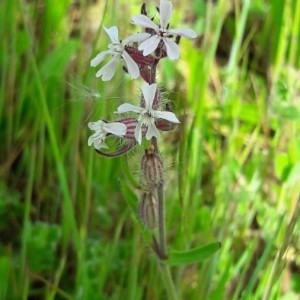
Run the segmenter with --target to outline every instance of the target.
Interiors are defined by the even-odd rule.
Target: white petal
[[[100,139],[104,139],[106,137],[107,133],[106,131],[101,128],[100,129],[95,131],[95,132],[90,138],[95,140]]]
[[[135,129],[135,133],[134,133],[136,141],[141,145],[142,141],[142,125],[144,125],[140,122],[139,121]]]
[[[138,33],[131,35],[123,40],[122,43],[122,45],[125,45],[129,43],[138,42],[142,42],[147,39],[151,36],[149,33],[141,32],[143,33]]]
[[[160,134],[157,128],[154,123],[154,118],[152,123],[151,121],[151,123],[148,127],[146,135],[146,139],[149,140],[153,137],[157,137],[156,138],[160,137]]]
[[[162,29],[166,29],[170,19],[172,12],[172,2],[170,1],[162,1],[164,0],[160,1],[160,24],[162,28]]]
[[[143,55],[146,56],[152,53],[157,47],[161,39],[158,35],[153,35],[153,36],[141,43],[138,48],[139,50],[143,51]]]
[[[88,146],[90,146],[94,143],[94,139],[91,135],[88,140]]]
[[[121,113],[132,112],[141,113],[142,109],[143,110],[142,108],[128,103],[125,103],[121,105],[117,108],[117,112],[114,113]]]
[[[120,43],[118,36],[118,28],[115,26],[109,27],[111,28],[105,28],[107,27],[103,26],[104,29],[110,38],[112,43]]]
[[[91,67],[95,67],[96,66],[102,62],[106,55],[110,53],[110,51],[106,50],[108,51],[104,51],[98,54],[96,57],[91,60],[90,65]]]
[[[132,18],[132,23],[139,26],[146,28],[150,28],[155,30],[156,31],[160,30],[159,29],[159,27],[151,20],[146,16],[141,14],[139,15],[134,15]]]
[[[94,144],[94,148],[98,149],[103,148],[108,148],[108,147],[105,142],[105,138],[106,138],[105,134],[100,134],[96,132],[96,133],[89,137],[88,142],[88,146],[92,146],[90,145]]]
[[[113,58],[104,66],[96,73],[96,77],[101,77],[102,75],[102,80],[104,81],[108,81],[114,76],[119,59]]]
[[[102,128],[102,124],[105,123],[101,120],[99,120],[95,122],[90,122],[89,121],[88,126],[91,130],[95,130],[96,131],[101,129]]]
[[[140,74],[138,65],[137,64],[125,50],[124,49],[122,56],[126,64],[128,71],[128,72],[132,79],[134,79],[138,78]]]
[[[166,111],[153,111],[152,113],[153,117],[157,119],[159,118],[167,120],[173,123],[180,123],[180,122],[174,113]]]
[[[167,55],[171,60],[174,60],[179,58],[179,48],[177,44],[170,38],[163,38],[164,43],[166,47]]]
[[[196,32],[194,30],[186,28],[181,28],[183,29],[169,29],[168,32],[169,33],[174,35],[181,36],[189,38],[196,38],[197,36]]]
[[[141,89],[145,100],[145,108],[148,110],[152,110],[152,106],[156,91],[157,86],[158,85],[154,83],[150,85],[148,83],[144,82]]]
[[[94,144],[95,149],[99,150],[101,148],[106,148],[106,149],[108,148],[107,144],[106,144],[104,139],[98,139],[100,140],[96,140],[95,139]]]
[[[127,126],[125,124],[118,122],[113,122],[111,123],[106,123],[104,124],[104,128],[106,131],[107,132],[117,136],[123,136],[125,135],[127,130]]]

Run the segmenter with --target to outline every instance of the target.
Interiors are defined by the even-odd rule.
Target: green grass
[[[119,73],[112,81],[106,84],[95,78],[95,69],[89,67],[89,62],[96,52],[106,47],[107,39],[100,26],[121,25],[121,35],[126,35],[136,30],[130,23],[130,14],[138,12],[141,1],[80,1],[80,6],[72,5],[71,1],[37,1],[14,0],[0,2],[0,79],[0,299],[13,299],[167,299],[155,256],[149,248],[149,237],[135,217],[139,191],[135,189],[142,149],[136,149],[126,157],[111,159],[100,157],[86,144],[90,133],[86,123],[101,118],[111,119],[118,103],[138,100],[138,85]],[[174,27],[184,24],[196,30],[200,37],[195,41],[181,40],[181,60],[174,62],[164,61],[159,71],[159,78],[182,122],[175,132],[163,135],[163,156],[165,160],[167,236],[169,249],[183,251],[217,241],[223,245],[218,252],[201,263],[170,268],[181,299],[266,299],[298,299],[300,291],[299,225],[300,167],[300,1],[226,0],[212,1],[190,0],[188,6],[179,1],[174,1]]]

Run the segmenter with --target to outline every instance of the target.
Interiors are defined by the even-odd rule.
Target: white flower
[[[89,137],[88,142],[88,146],[90,146],[94,144],[95,149],[99,150],[101,148],[108,148],[107,144],[105,142],[108,133],[121,137],[124,136],[126,133],[127,128],[125,124],[119,122],[105,123],[104,121],[100,120],[96,122],[92,122],[88,123],[88,127],[92,130],[96,131],[95,132],[92,136]]]
[[[114,75],[119,61],[123,59],[127,68],[128,72],[132,79],[138,78],[140,74],[138,65],[131,57],[125,49],[125,47],[128,43],[135,42],[140,42],[144,40],[149,37],[149,33],[136,34],[132,35],[125,39],[121,42],[118,37],[118,28],[115,26],[109,28],[103,27],[112,42],[108,46],[108,50],[99,53],[95,58],[91,60],[90,64],[93,68],[100,64],[107,55],[112,55],[112,59],[105,65],[96,73],[96,77],[102,77],[102,81],[109,81]]]
[[[167,111],[157,111],[152,108],[156,92],[157,85],[153,84],[149,85],[148,83],[144,82],[142,86],[142,91],[145,101],[145,107],[140,107],[127,103],[123,104],[118,107],[118,111],[115,113],[135,112],[140,114],[138,118],[138,122],[135,131],[135,138],[140,145],[142,141],[142,126],[147,126],[146,139],[150,140],[153,137],[159,138],[160,134],[155,124],[155,119],[164,119],[169,121],[173,123],[181,123],[177,118],[174,113]]]
[[[156,32],[152,36],[147,39],[140,44],[138,49],[142,51],[144,56],[146,56],[156,50],[161,40],[165,45],[168,57],[173,60],[179,58],[179,49],[178,45],[174,42],[173,37],[176,36],[181,36],[191,38],[196,38],[197,34],[193,30],[189,29],[169,29],[169,22],[172,12],[172,2],[167,0],[160,0],[160,26],[158,26],[148,17],[142,14],[133,16],[132,21],[135,25],[141,26],[145,28],[151,28]]]

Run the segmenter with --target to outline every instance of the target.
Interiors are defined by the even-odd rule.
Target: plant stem
[[[158,205],[158,243],[159,253],[157,253],[160,259],[166,259],[167,257],[166,235],[165,230],[165,213],[164,192],[164,183],[163,181],[158,185],[157,189]],[[161,155],[160,154],[156,138],[152,138],[152,140],[151,141],[157,155]]]
[[[158,209],[158,248],[156,254],[160,261],[168,258],[167,246],[166,235],[166,230],[165,207],[164,183],[164,182],[163,181],[157,186]],[[178,298],[174,283],[172,277],[170,267],[162,262],[160,262],[160,269],[162,277],[166,290],[168,294],[168,300],[177,300]],[[156,154],[160,155],[158,147],[156,138],[152,138],[152,145],[154,146]]]
[[[160,269],[163,281],[168,295],[168,299],[171,300],[177,300],[179,299],[177,295],[177,293],[174,284],[171,274],[169,266],[161,263],[160,265]]]
[[[164,192],[164,185],[165,184],[161,183],[158,188],[157,195],[158,193],[158,210],[159,242],[159,253],[160,259],[165,259],[168,257],[167,250],[166,238],[165,227],[165,215]],[[169,266],[161,262],[160,267],[162,277],[166,290],[167,291],[169,300],[177,300],[178,298],[174,283],[171,274]]]
[[[177,300],[178,298],[174,283],[171,274],[169,266],[163,263],[163,260],[168,258],[167,249],[165,223],[165,206],[164,187],[164,183],[163,181],[157,186],[158,208],[158,248],[156,252],[157,256],[160,261],[160,268],[162,277],[168,296],[168,300]],[[152,145],[154,146],[156,154],[160,155],[158,147],[156,138],[152,138]]]
[[[164,284],[168,295],[168,300],[178,300],[178,298],[174,283],[171,274],[169,266],[161,262],[160,261],[168,258],[167,249],[165,223],[165,210],[164,187],[164,183],[163,181],[157,186],[158,208],[158,244],[154,248],[157,256],[159,260],[161,273]],[[159,59],[153,63],[151,67],[150,80],[149,84],[152,84],[156,82],[156,70]],[[151,141],[151,142],[154,147],[156,154],[160,156],[160,152],[158,147],[157,140],[154,136]],[[155,242],[156,240],[155,236],[154,238]]]
[[[165,212],[164,193],[164,186],[162,182],[158,187],[157,191],[158,199],[158,217],[159,237],[159,241],[160,258],[164,259],[167,258],[167,249],[166,242],[165,223]]]

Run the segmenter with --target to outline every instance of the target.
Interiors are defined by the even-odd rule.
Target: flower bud
[[[157,153],[156,154],[153,146],[147,149],[146,149],[141,161],[142,177],[142,183],[145,189],[150,191],[156,188],[159,184],[163,182],[163,163],[160,157]]]
[[[154,229],[157,227],[158,221],[158,205],[157,200],[153,192],[144,192],[142,195],[141,200],[139,203],[139,216],[144,225],[149,229]]]

